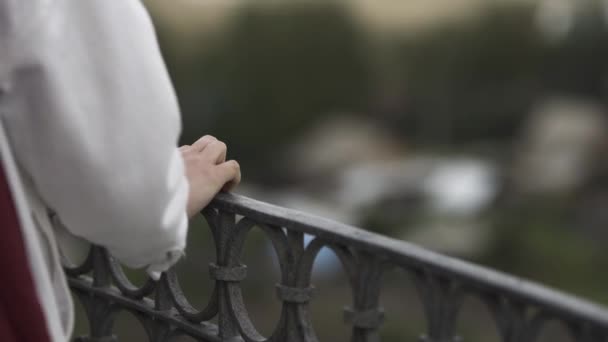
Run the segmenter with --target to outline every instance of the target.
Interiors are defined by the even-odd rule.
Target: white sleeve
[[[188,187],[184,172],[183,161],[176,145],[181,128],[177,101],[157,44],[155,34],[147,13],[138,0],[105,1],[99,0],[79,1],[52,0],[27,2],[32,8],[17,1],[0,4],[0,19],[11,18],[16,25],[11,28],[9,19],[0,30],[0,43],[6,53],[0,52],[0,94],[0,113],[8,128],[10,140],[18,162],[26,175],[30,177],[42,198],[72,233],[94,243],[107,247],[119,260],[131,267],[150,266],[152,272],[164,271],[181,255],[185,246],[188,221],[186,211]],[[28,24],[24,26],[24,18],[13,18],[21,14],[27,16]]]

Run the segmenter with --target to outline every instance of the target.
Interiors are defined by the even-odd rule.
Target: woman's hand
[[[232,160],[226,161],[226,155],[227,149],[226,144],[209,135],[206,135],[198,140],[193,144],[179,147],[184,161],[186,175],[189,182],[189,195],[187,209],[188,216],[191,218],[207,206],[216,194],[222,190],[227,191],[231,190],[238,185],[241,179],[240,166],[236,161]]]

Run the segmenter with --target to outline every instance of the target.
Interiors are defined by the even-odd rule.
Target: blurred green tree
[[[407,86],[408,110],[397,121],[400,128],[421,143],[440,144],[457,144],[483,140],[498,141],[512,138],[539,91],[539,73],[543,53],[542,42],[534,27],[534,16],[531,6],[491,6],[476,20],[465,20],[450,22],[424,33],[403,39],[399,53],[402,57],[401,74]]]
[[[291,4],[270,5],[252,4],[243,7],[212,46],[200,51],[193,65],[184,64],[176,58],[166,56],[177,87],[184,115],[185,141],[193,139],[203,131],[219,135],[229,143],[232,155],[245,165],[264,165],[247,169],[247,177],[261,182],[274,180],[265,176],[276,163],[271,162],[279,147],[310,127],[319,118],[334,110],[357,111],[365,107],[367,103],[370,74],[364,51],[365,43],[353,18],[343,4],[331,2],[295,2]]]

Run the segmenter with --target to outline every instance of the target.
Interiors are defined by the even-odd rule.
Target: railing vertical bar
[[[240,335],[237,324],[230,310],[230,295],[227,280],[216,279],[217,284],[219,301],[218,312],[218,318],[219,336],[222,341],[229,341],[231,342],[240,340]],[[235,266],[228,264],[229,245],[230,239],[234,234],[236,223],[236,215],[231,213],[220,212],[217,219],[217,225],[216,229],[218,237],[217,250],[218,256],[217,265],[220,267],[226,267]]]

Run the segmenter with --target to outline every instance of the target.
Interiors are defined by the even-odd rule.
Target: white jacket
[[[84,240],[106,247],[124,264],[133,267],[146,267],[154,277],[175,262],[185,247],[188,222],[186,212],[188,188],[177,143],[181,128],[177,101],[159,50],[150,18],[139,0],[0,0],[0,147],[2,164],[7,173],[23,229],[31,268],[53,341],[66,341],[71,333],[73,317],[71,301],[61,267],[59,254],[68,254],[81,249]],[[51,225],[48,212],[55,212],[67,230]]]

